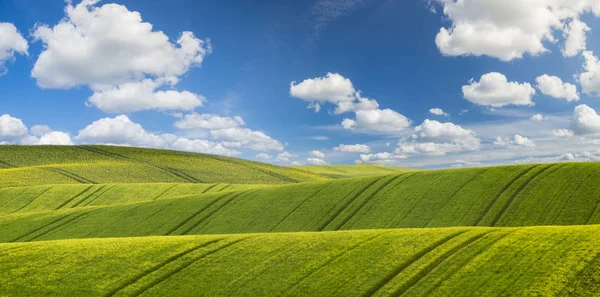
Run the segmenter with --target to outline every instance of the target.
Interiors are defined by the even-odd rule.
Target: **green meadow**
[[[373,165],[285,167],[217,156],[146,149],[101,146],[37,147],[0,146],[0,296],[600,296],[600,169],[598,163],[559,163],[442,170],[416,170]]]

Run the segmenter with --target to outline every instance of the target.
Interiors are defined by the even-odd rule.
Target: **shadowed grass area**
[[[312,166],[295,166],[291,168],[295,168],[334,178],[345,178],[354,177],[371,176],[395,174],[417,171],[417,169],[395,167],[371,164],[360,164],[358,165],[334,165]]]

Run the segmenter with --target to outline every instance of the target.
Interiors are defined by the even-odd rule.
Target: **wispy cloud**
[[[311,13],[314,18],[312,25],[317,35],[321,29],[329,23],[339,18],[350,14],[378,0],[317,0],[313,5],[311,9]]]

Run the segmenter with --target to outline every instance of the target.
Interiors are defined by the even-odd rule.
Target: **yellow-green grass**
[[[305,233],[287,233],[96,239],[0,244],[0,291],[3,296],[374,296],[598,296],[600,276],[600,226],[583,226],[553,227],[492,228],[461,228],[378,230]]]
[[[178,197],[197,196],[202,194],[219,192],[240,191],[268,187],[272,185],[250,184],[203,184],[181,183],[143,183],[139,184],[66,184],[25,187],[14,187],[0,188],[0,215],[58,210],[71,208],[120,204],[167,199]]]
[[[83,194],[73,199],[80,189],[53,202],[55,196],[35,196],[44,191],[43,187],[25,188],[22,195],[0,195],[0,211],[6,215],[0,216],[0,241],[5,242],[76,238],[238,233],[283,232],[469,226],[496,226],[573,225],[600,224],[600,184],[594,182],[600,179],[600,163],[569,163],[563,164],[526,165],[487,168],[414,172],[396,175],[282,185],[234,191],[213,192],[180,197],[170,196],[155,200],[125,195],[121,198],[101,197],[90,206],[75,205],[76,201],[88,200]],[[122,192],[127,192],[127,185],[121,185]],[[155,191],[149,196],[153,199],[159,191]]]
[[[103,183],[139,183],[154,182],[183,183],[224,183],[247,184],[281,184],[307,181],[324,180],[328,177],[297,169],[221,156],[173,151],[126,147],[104,146],[0,146],[0,187],[69,183],[82,183],[86,184]]]
[[[397,174],[415,171],[418,169],[416,169],[395,167],[372,164],[361,164],[357,165],[334,165],[312,166],[295,166],[291,168],[295,168],[334,178],[345,178],[354,177],[373,176],[382,175]]]

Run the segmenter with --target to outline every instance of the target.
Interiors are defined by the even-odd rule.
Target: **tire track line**
[[[17,212],[27,207],[28,206],[40,197],[49,191],[54,187],[50,186],[41,193],[31,200],[24,205],[17,209],[7,214],[12,214]]]
[[[437,248],[443,245],[452,239],[457,237],[469,231],[468,230],[464,230],[449,235],[437,241],[421,250],[407,260],[402,263],[393,270],[371,288],[360,296],[366,297],[370,297],[376,293],[395,278],[406,269],[412,265]]]
[[[385,176],[374,179],[372,182],[370,182],[354,194],[350,194],[346,197],[350,196],[352,198],[349,198],[347,202],[337,211],[334,214],[331,218],[317,227],[317,231],[322,231],[328,226],[344,211],[359,197],[366,191],[376,183],[385,177]]]
[[[498,202],[507,190],[518,180],[529,172],[538,167],[542,165],[540,164],[532,166],[531,167],[518,174],[510,181],[509,181],[492,202],[486,209],[486,210],[483,215],[477,222],[474,226],[480,226],[481,222],[488,216],[490,212]]]
[[[308,197],[287,214],[276,226],[269,231],[270,232],[271,232],[276,229],[286,220],[295,212],[308,202],[311,199],[322,192],[325,188],[329,187],[332,183],[328,183],[322,187],[317,191]]]
[[[496,224],[502,217],[510,206],[514,201],[517,196],[521,193],[523,189],[527,187],[530,183],[532,181],[543,174],[543,173],[547,171],[551,168],[557,166],[555,165],[559,165],[558,167],[548,173],[550,174],[555,171],[561,168],[567,164],[561,164],[562,166],[558,164],[554,164],[544,168],[535,174],[533,175],[520,186],[508,199],[507,203],[505,203],[501,211],[498,216],[494,219],[491,225],[491,226],[495,226]]]
[[[88,186],[82,191],[71,198],[65,201],[53,210],[58,210],[62,208],[68,204],[69,203],[73,201],[77,198],[84,194],[93,188],[95,186]],[[73,206],[69,208],[73,208],[75,206]]]

